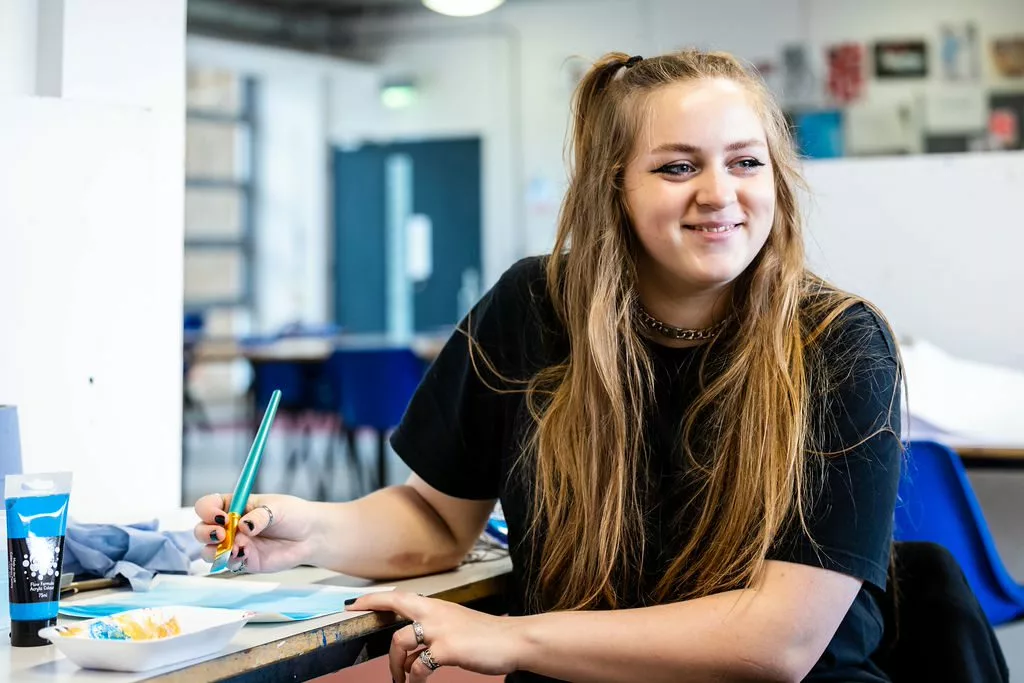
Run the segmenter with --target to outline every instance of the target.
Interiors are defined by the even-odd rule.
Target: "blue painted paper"
[[[344,601],[369,593],[392,589],[376,587],[358,588],[318,585],[288,585],[239,579],[223,579],[189,576],[158,576],[147,591],[122,591],[95,598],[60,602],[60,614],[67,617],[100,618],[139,608],[186,606],[242,610],[256,612],[251,622],[277,622],[306,620],[344,611]]]

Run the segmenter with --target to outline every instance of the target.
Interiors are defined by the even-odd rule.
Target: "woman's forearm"
[[[773,608],[768,597],[745,589],[673,604],[627,610],[550,613],[520,618],[517,630],[519,668],[568,681],[607,682],[743,681],[752,680],[787,681],[801,679],[817,655],[802,651],[801,629],[786,617],[789,610]]]
[[[312,503],[311,517],[316,521],[309,542],[309,563],[353,576],[382,580],[389,580],[440,572],[457,566],[466,552],[444,521],[412,486],[402,485],[384,488],[356,501],[343,503]]]

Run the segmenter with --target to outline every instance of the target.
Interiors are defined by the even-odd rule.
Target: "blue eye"
[[[765,164],[756,159],[752,158],[747,158],[749,159],[744,159],[738,162],[738,164],[741,168],[748,169],[753,169],[759,167],[763,167]]]
[[[676,163],[674,164],[668,164],[656,170],[655,173],[678,176],[695,172],[696,169],[690,164],[686,163]]]

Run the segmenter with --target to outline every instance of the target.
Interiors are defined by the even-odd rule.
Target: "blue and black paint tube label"
[[[64,537],[49,537],[32,536],[25,538],[8,538],[8,564],[10,587],[10,614],[12,621],[35,621],[52,619],[57,616],[60,579],[60,570],[62,566]]]
[[[60,578],[67,521],[68,493],[8,497],[5,502],[7,515],[9,588],[12,646],[33,646],[49,643],[38,636],[38,630],[55,622],[59,608]]]

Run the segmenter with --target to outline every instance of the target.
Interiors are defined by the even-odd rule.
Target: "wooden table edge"
[[[969,459],[976,458],[991,458],[996,459],[1019,460],[1024,461],[1024,446],[1019,447],[977,446],[954,446],[954,449],[961,457]]]
[[[234,652],[230,654],[144,679],[146,682],[177,683],[234,679],[282,662],[316,654],[328,646],[355,642],[395,626],[399,621],[391,614],[367,613],[355,617],[335,622],[303,632]],[[462,604],[469,604],[505,595],[509,574],[505,573],[488,577],[436,593],[432,597]]]

